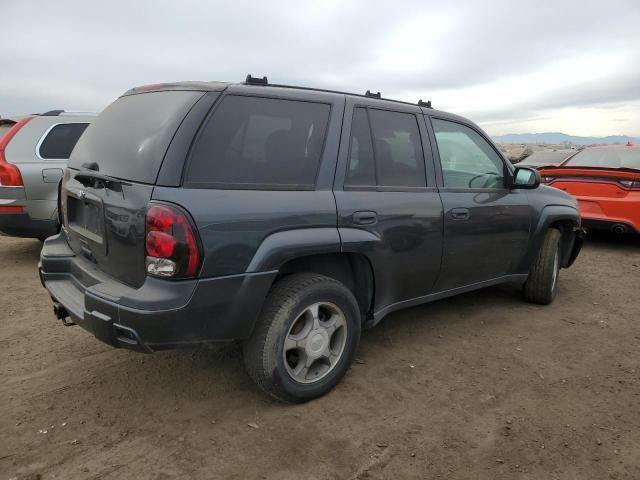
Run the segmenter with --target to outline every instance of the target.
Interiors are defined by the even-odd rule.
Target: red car
[[[586,228],[603,228],[618,233],[640,233],[640,146],[632,145],[629,141],[626,145],[591,147],[583,149],[556,167],[544,167],[539,170],[544,183],[567,192],[577,198],[583,222]]]

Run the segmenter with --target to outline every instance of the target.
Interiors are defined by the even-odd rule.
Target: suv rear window
[[[314,188],[331,106],[326,104],[278,99],[228,95],[205,124],[195,145],[186,177],[186,184],[194,187],[240,189],[247,188],[304,190]]]
[[[71,168],[81,169],[84,163],[97,162],[100,173],[118,178],[144,183],[154,183],[166,151],[178,127],[190,109],[203,94],[202,92],[186,91],[162,91],[124,96],[109,106],[94,120],[76,145],[69,162]]]
[[[68,159],[78,140],[89,124],[87,123],[64,123],[55,125],[47,132],[46,136],[42,139],[37,152],[40,158],[45,159]]]

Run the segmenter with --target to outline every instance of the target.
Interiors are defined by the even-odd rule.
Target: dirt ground
[[[107,347],[78,327],[65,327],[53,318],[49,298],[36,277],[40,242],[0,237],[0,478],[119,479],[251,478],[308,479],[456,478],[461,479],[640,479],[640,240],[600,237],[588,243],[574,268],[562,272],[559,296],[551,307],[523,304],[513,287],[493,288],[396,313],[363,335],[358,359],[340,385],[325,398],[295,406],[279,404],[261,394],[244,374],[239,350],[236,346],[146,355]]]

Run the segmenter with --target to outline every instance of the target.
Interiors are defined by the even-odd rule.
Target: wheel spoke
[[[334,325],[336,324],[333,324],[326,327],[325,328],[329,338],[331,338],[331,337],[336,330],[338,328]]]
[[[338,353],[336,353],[330,352],[329,356],[327,358],[331,366],[332,366],[336,363],[340,356]]]
[[[310,356],[304,352],[301,356],[294,370],[294,374],[302,379],[306,379],[309,369],[313,363],[316,359]]]
[[[319,312],[320,304],[313,304],[307,310],[311,316],[313,323],[313,327],[314,329],[319,328]]]
[[[284,347],[284,351],[286,352],[293,349],[299,348],[298,343],[298,341],[292,338],[290,337],[292,336],[288,336],[285,338]]]
[[[345,318],[341,315],[334,312],[328,321],[328,324],[325,329],[330,339],[336,330],[342,326],[346,325]]]
[[[304,362],[300,362],[296,367],[294,371],[295,376],[303,380],[305,380],[307,376],[309,368],[309,367],[304,364]]]

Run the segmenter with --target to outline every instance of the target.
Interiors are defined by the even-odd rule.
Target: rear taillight
[[[5,153],[6,148],[10,141],[23,126],[30,121],[33,117],[29,116],[22,119],[10,128],[0,139],[0,186],[10,186],[15,187],[24,186],[23,180],[20,171],[18,167],[8,162]]]
[[[624,187],[633,190],[640,190],[640,181],[636,180],[619,180],[619,183]]]
[[[26,212],[24,206],[0,206],[0,213],[17,213],[17,214]]]
[[[146,265],[147,275],[169,278],[184,278],[196,276],[199,267],[201,257],[196,232],[193,224],[187,214],[178,207],[164,204],[152,204],[146,213],[146,233],[145,237]]]

